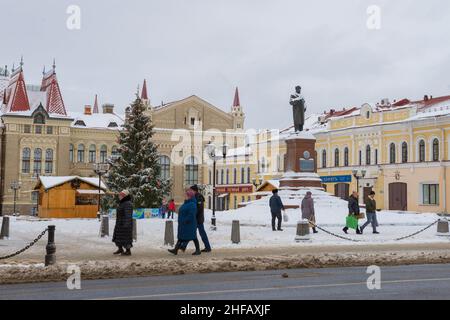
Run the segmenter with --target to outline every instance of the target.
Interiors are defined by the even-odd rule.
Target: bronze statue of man
[[[295,93],[291,95],[290,99],[290,103],[293,107],[293,112],[294,124],[295,132],[299,132],[303,131],[303,127],[305,122],[305,119],[306,105],[304,97],[301,94],[301,89],[303,89],[299,86],[295,86]]]

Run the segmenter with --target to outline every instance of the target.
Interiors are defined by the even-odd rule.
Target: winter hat
[[[193,189],[189,189],[186,191],[186,195],[188,199],[193,199],[191,198],[195,197],[195,191],[191,190]]]
[[[130,194],[128,190],[123,190],[119,193],[123,195],[123,197],[129,196],[129,194]]]
[[[195,184],[191,186],[190,189],[196,192],[200,191],[199,190],[197,184]]]

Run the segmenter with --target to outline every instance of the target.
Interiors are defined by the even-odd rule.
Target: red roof
[[[426,99],[413,102],[411,103],[422,105],[418,107],[420,108],[418,109],[424,109],[433,106],[433,105],[447,101],[450,101],[450,95],[448,95],[446,96],[439,97],[433,98],[428,98]]]
[[[146,79],[144,79],[143,87],[142,88],[141,99],[144,100],[149,100],[148,97],[147,86]]]
[[[6,105],[6,109],[5,112],[15,112],[26,111],[30,110],[29,102],[24,79],[22,67],[20,67],[16,72],[12,74],[9,84],[4,94],[4,101]]]
[[[54,113],[63,115],[67,115],[64,103],[62,96],[57,79],[55,70],[53,69],[43,76],[41,87],[41,91],[45,91],[47,94],[47,100],[46,111],[49,113]]]
[[[233,107],[238,107],[240,106],[240,102],[239,93],[238,87],[236,87],[235,92],[234,100],[233,103]]]
[[[333,117],[337,117],[346,115],[350,114],[359,108],[356,107],[353,107],[349,109],[345,109],[338,111],[333,110],[333,109],[326,113],[325,118],[326,119]]]

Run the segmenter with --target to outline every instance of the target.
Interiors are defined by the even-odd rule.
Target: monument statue
[[[295,93],[291,95],[290,99],[290,103],[293,107],[293,112],[294,124],[295,132],[299,132],[303,131],[303,127],[305,122],[305,117],[306,105],[304,97],[301,94],[301,86],[296,86],[295,89]]]

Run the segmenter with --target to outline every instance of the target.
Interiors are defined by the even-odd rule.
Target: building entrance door
[[[393,183],[389,184],[389,210],[407,211],[407,184],[405,183]]]

